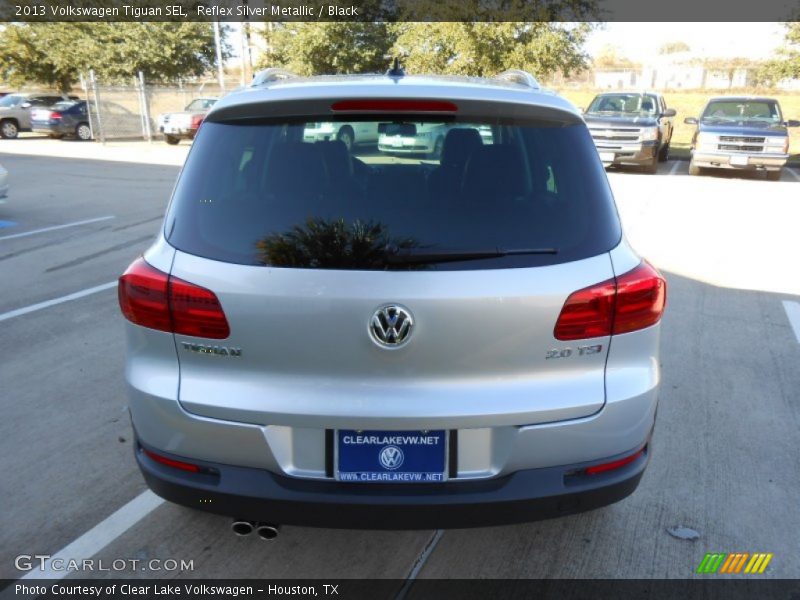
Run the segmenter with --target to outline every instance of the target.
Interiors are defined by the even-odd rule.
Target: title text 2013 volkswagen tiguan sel
[[[648,462],[657,404],[659,323],[665,304],[665,279],[626,244],[603,166],[580,113],[566,101],[542,90],[530,74],[515,71],[484,79],[388,75],[303,78],[268,69],[247,89],[222,98],[207,115],[179,178],[159,238],[119,279],[119,301],[127,322],[127,376],[137,461],[150,488],[172,502],[235,517],[241,534],[257,522],[350,528],[425,528],[477,526],[533,520],[597,508],[632,494]],[[306,129],[336,121],[370,124],[386,135],[414,141],[426,131],[446,131],[440,154],[386,153],[371,145],[348,146],[336,138],[307,141]]]

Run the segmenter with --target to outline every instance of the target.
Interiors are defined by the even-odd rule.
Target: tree
[[[385,23],[355,22],[340,21],[311,23],[302,22],[279,24],[265,32],[267,49],[258,66],[283,66],[303,75],[382,72],[386,70],[388,62],[385,56],[392,46],[395,39],[394,27]]]
[[[774,59],[765,62],[758,71],[756,76],[759,82],[766,85],[773,85],[779,81],[785,79],[800,78],[800,21],[785,23],[786,31],[783,47],[779,48]]]
[[[566,75],[583,70],[588,66],[589,57],[582,48],[592,25],[588,23],[569,24],[550,22],[446,22],[424,23],[400,23],[395,26],[398,33],[394,51],[406,55],[405,64],[411,73],[442,73],[475,76],[489,76],[510,68],[526,69],[539,77],[546,77],[560,71]]]
[[[81,73],[93,68],[102,81],[128,81],[142,71],[149,81],[164,81],[200,75],[209,70],[215,59],[213,31],[210,23],[127,22],[123,23],[37,23],[8,25],[0,34],[0,75],[13,85],[36,83],[54,87],[63,92],[69,91],[77,82]]]
[[[661,55],[665,55],[691,51],[690,50],[690,47],[686,42],[682,41],[671,41],[673,42],[668,42],[660,46],[658,53]]]
[[[611,44],[601,47],[594,58],[593,63],[595,67],[608,69],[613,68],[633,68],[637,66],[632,60],[619,54],[619,48]]]

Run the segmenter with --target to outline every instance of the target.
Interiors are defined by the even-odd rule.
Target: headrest
[[[473,151],[483,145],[479,132],[473,128],[455,128],[448,131],[445,137],[440,164],[451,166],[463,166]]]

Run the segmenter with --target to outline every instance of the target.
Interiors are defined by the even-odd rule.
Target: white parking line
[[[38,568],[27,573],[22,579],[61,579],[70,574],[66,569],[53,570],[53,561],[60,560],[62,565],[71,560],[81,561],[92,557],[162,504],[164,500],[148,490],[132,500],[93,528],[52,556],[46,562],[44,569]]]
[[[784,300],[783,305],[792,328],[799,344],[800,342],[800,303],[791,301]]]
[[[0,314],[0,322],[13,318],[66,302],[77,299],[112,288],[117,286],[117,281],[113,281],[64,296],[24,307]]]
[[[39,229],[5,236],[0,236],[0,240],[5,240],[23,237],[67,228],[82,225],[98,222],[115,218],[115,216],[106,216],[90,219],[54,226]]]
[[[791,168],[787,168],[786,171],[791,175],[798,181],[800,181],[800,175],[795,169]]]
[[[675,161],[669,172],[669,175],[675,175],[675,174],[681,163],[680,161]]]

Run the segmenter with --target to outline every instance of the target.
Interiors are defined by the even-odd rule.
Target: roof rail
[[[300,77],[296,74],[283,68],[266,68],[254,74],[250,87],[257,87],[281,80]]]
[[[496,79],[524,85],[532,89],[542,89],[539,83],[533,75],[526,71],[518,69],[509,69],[495,76]]]

